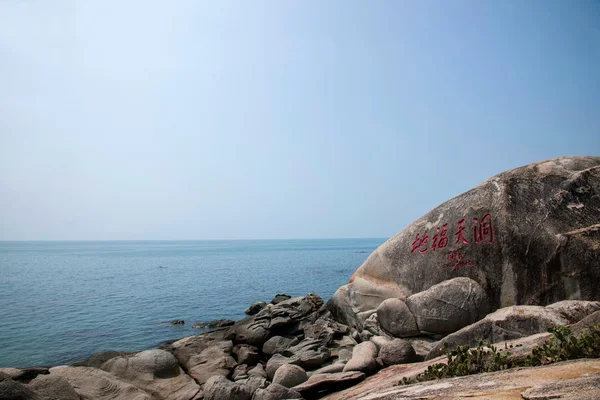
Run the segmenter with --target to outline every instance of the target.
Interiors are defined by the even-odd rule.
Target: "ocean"
[[[311,292],[318,294],[326,301],[385,239],[321,239],[315,240],[199,241],[132,241],[0,242],[0,367],[19,367],[60,365],[78,361],[98,352],[107,350],[138,351],[154,348],[166,341],[202,333],[191,326],[195,323],[224,318],[237,320],[245,317],[244,310],[255,301],[270,301],[277,292],[299,297]],[[175,326],[168,322],[177,319],[185,320],[185,326]]]

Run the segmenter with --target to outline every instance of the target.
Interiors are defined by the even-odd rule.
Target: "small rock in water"
[[[185,324],[184,320],[174,320],[170,322],[173,326],[174,325],[181,326]]]
[[[191,327],[197,329],[201,329],[210,328],[208,329],[220,328],[230,326],[234,324],[235,322],[234,320],[224,319],[218,319],[220,320],[216,320],[207,322],[196,323]]]

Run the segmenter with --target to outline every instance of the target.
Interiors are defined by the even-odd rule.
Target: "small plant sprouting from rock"
[[[584,332],[578,337],[572,334],[571,329],[563,325],[547,330],[555,336],[549,341],[540,346],[535,346],[524,362],[515,363],[509,359],[510,352],[499,350],[494,346],[486,346],[481,340],[476,348],[471,348],[467,345],[458,347],[454,350],[450,351],[446,342],[442,351],[448,360],[447,364],[439,363],[429,366],[427,370],[412,379],[404,378],[397,384],[409,384],[436,379],[469,375],[485,372],[493,372],[521,366],[538,366],[560,361],[584,358],[600,358],[600,323]],[[508,350],[509,346],[505,345],[505,350]]]
[[[491,372],[508,369],[512,366],[506,361],[511,352],[504,352],[500,351],[494,346],[488,346],[481,340],[476,348],[471,348],[467,345],[459,346],[453,351],[449,350],[446,342],[442,351],[446,356],[448,360],[447,364],[440,363],[429,366],[427,370],[413,379],[404,378],[400,384],[406,384],[450,377],[470,375],[485,372]]]
[[[600,358],[600,324],[590,328],[579,337],[573,336],[570,328],[563,326],[558,326],[549,330],[554,336],[552,340],[540,346],[536,346],[532,351],[532,354],[527,357],[526,366],[533,366],[549,364],[553,362],[584,358]]]

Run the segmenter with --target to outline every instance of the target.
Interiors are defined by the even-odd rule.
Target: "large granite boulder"
[[[485,293],[491,310],[514,305],[545,305],[564,299],[600,300],[600,292],[596,287],[600,274],[600,157],[562,157],[510,170],[489,179],[473,189],[450,200],[432,210],[375,250],[352,276],[348,284],[340,288],[328,302],[328,308],[337,320],[360,330],[362,325],[359,313],[375,309],[387,298],[405,299],[414,294],[422,292],[439,283],[458,277],[467,277],[478,283]]]
[[[29,383],[28,386],[42,396],[46,400],[78,400],[80,399],[78,394],[65,378],[54,375],[39,375]]]

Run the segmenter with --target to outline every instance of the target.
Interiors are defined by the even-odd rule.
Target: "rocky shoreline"
[[[179,400],[206,399],[266,399],[321,398],[328,395],[332,398],[358,398],[369,393],[369,398],[385,398],[387,392],[400,393],[400,389],[395,387],[402,378],[413,378],[435,363],[444,362],[444,357],[437,356],[444,343],[455,346],[483,339],[493,344],[501,339],[517,346],[510,357],[518,357],[552,338],[546,329],[559,325],[571,325],[578,331],[600,323],[600,301],[563,301],[547,306],[514,306],[501,309],[447,336],[418,334],[398,339],[375,319],[361,331],[343,324],[333,318],[327,306],[317,294],[295,298],[281,298],[260,307],[250,307],[248,313],[255,314],[236,322],[218,321],[214,325],[226,324],[210,331],[162,345],[158,349],[132,353],[107,351],[70,365],[47,368],[0,368],[0,399],[175,399]],[[405,398],[411,398],[410,390],[402,388]]]

